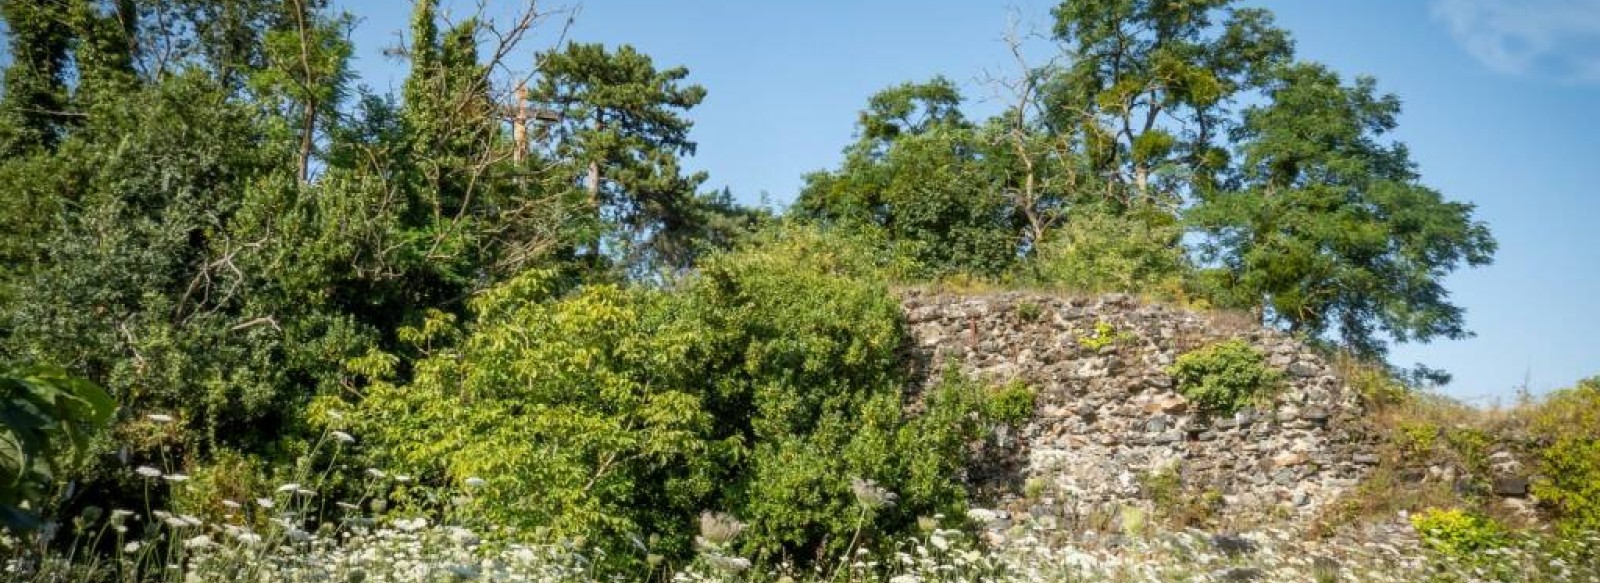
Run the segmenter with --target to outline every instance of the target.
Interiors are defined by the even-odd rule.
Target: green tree
[[[614,252],[627,264],[635,266],[659,261],[663,248],[674,246],[673,240],[698,232],[696,188],[707,178],[704,172],[687,174],[680,168],[680,157],[694,153],[695,145],[687,135],[693,123],[683,115],[704,100],[705,88],[683,82],[689,71],[682,67],[657,69],[650,57],[625,44],[612,51],[599,44],[570,43],[566,47],[538,55],[539,81],[532,93],[534,100],[549,105],[561,113],[561,122],[552,129],[558,157],[570,163],[574,184],[581,184],[593,221],[594,234],[588,237],[590,257],[598,260],[603,250]]]
[[[1292,47],[1286,32],[1274,26],[1269,11],[1231,7],[1233,0],[1117,0],[1097,2],[1067,0],[1054,9],[1054,37],[1073,59],[1042,88],[1048,128],[1054,133],[1075,136],[1074,142],[1099,176],[1109,177],[1111,200],[1176,205],[1191,189],[1198,196],[1211,189],[1230,162],[1218,141],[1226,135],[1232,115],[1229,108],[1236,98],[1259,86],[1267,71],[1289,59]]]
[[[51,148],[60,137],[59,125],[68,117],[65,108],[68,96],[65,81],[69,45],[72,39],[69,23],[51,0],[16,0],[0,4],[0,16],[6,21],[11,61],[4,74],[4,99],[0,101],[0,112],[4,122],[0,127],[0,154],[7,158],[36,147]]]
[[[810,174],[792,209],[801,218],[847,228],[880,228],[891,244],[904,244],[929,275],[961,271],[994,275],[1010,267],[1017,259],[1019,232],[1014,211],[1002,190],[1003,173],[984,159],[989,143],[960,114],[961,95],[947,79],[936,78],[926,83],[906,83],[874,94],[858,123],[859,140],[846,151],[846,158],[840,169]]]
[[[1190,219],[1212,238],[1205,250],[1234,305],[1255,308],[1263,318],[1308,336],[1336,335],[1350,348],[1372,356],[1384,352],[1383,335],[1402,341],[1467,337],[1462,309],[1449,302],[1442,279],[1460,265],[1477,266],[1489,263],[1496,244],[1485,225],[1473,219],[1471,204],[1448,201],[1422,183],[1404,145],[1383,140],[1395,124],[1401,105],[1395,96],[1377,94],[1374,80],[1362,77],[1349,86],[1324,66],[1299,63],[1279,70],[1268,89],[1266,103],[1248,108],[1238,131],[1241,188],[1207,199],[1191,211]]]

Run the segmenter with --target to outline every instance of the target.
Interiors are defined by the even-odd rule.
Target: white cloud
[[[1545,76],[1571,81],[1600,82],[1600,0],[1434,0],[1432,15],[1448,25],[1455,38],[1471,54],[1490,69],[1507,74]]]

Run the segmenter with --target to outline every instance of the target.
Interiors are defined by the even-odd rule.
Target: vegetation
[[[1216,414],[1231,414],[1264,397],[1279,385],[1282,379],[1281,373],[1267,366],[1266,356],[1243,340],[1235,339],[1209,345],[1179,356],[1169,370],[1175,380],[1178,392],[1183,395],[1201,411]]]
[[[685,171],[695,110],[708,95],[684,66],[659,63],[634,47],[570,42],[536,54],[520,44],[551,15],[530,6],[506,19],[445,18],[438,0],[415,0],[404,41],[390,52],[408,67],[396,93],[373,92],[354,73],[350,15],[326,0],[16,0],[0,3],[10,45],[0,117],[0,362],[40,364],[0,371],[0,496],[8,577],[38,580],[434,580],[485,575],[514,580],[797,578],[1120,578],[1137,571],[1108,550],[1026,545],[1011,555],[978,544],[964,479],[971,457],[1032,416],[1039,396],[1020,381],[993,386],[952,369],[928,390],[907,391],[902,312],[893,286],[936,281],[1133,294],[1237,311],[1363,362],[1379,362],[1389,344],[1469,335],[1442,282],[1457,268],[1489,263],[1496,244],[1471,208],[1426,187],[1394,131],[1399,99],[1300,58],[1269,12],[1229,2],[1064,2],[1053,11],[1052,43],[1074,58],[1030,67],[1016,41],[1017,71],[994,82],[1009,103],[993,118],[972,119],[958,85],[943,77],[892,86],[870,98],[837,167],[811,174],[786,212],[740,206],[730,190],[705,191],[706,173]],[[1590,381],[1523,410],[1515,423],[1545,478],[1533,487],[1572,541],[1600,525],[1600,384]],[[1445,424],[1386,366],[1350,378],[1394,427],[1388,455],[1444,456],[1480,471],[1510,432]],[[1259,352],[1236,340],[1183,355],[1171,369],[1180,391],[1204,411],[1227,414],[1267,394],[1278,377]],[[1186,526],[1204,524],[1220,493],[1182,491],[1172,475],[1151,475],[1145,487],[1174,503],[1159,517]],[[1167,576],[1195,575],[1176,561],[1223,570],[1225,559],[1146,539],[1131,544]],[[1419,522],[1459,547],[1480,539],[1451,515],[1427,514]],[[1103,322],[1077,342],[1094,351],[1135,339]],[[1508,564],[1581,560],[1589,546],[1507,557]],[[1282,561],[1260,567],[1294,580],[1306,567]],[[1362,555],[1371,574],[1403,559]],[[1046,318],[1039,304],[1018,304],[1018,319]]]

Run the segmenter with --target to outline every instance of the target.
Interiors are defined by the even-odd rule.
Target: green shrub
[[[1443,509],[1431,508],[1412,515],[1410,521],[1426,546],[1449,557],[1456,559],[1470,559],[1482,551],[1505,546],[1508,541],[1506,530],[1491,519],[1459,509]]]
[[[1532,486],[1532,493],[1553,508],[1562,526],[1574,530],[1600,530],[1600,376],[1580,381],[1575,387],[1553,393],[1536,407],[1530,426],[1540,442],[1547,444],[1538,451],[1539,477]]]
[[[454,346],[432,341],[453,327],[426,325],[405,335],[417,344],[431,344],[409,384],[374,383],[361,406],[365,434],[385,465],[447,485],[481,477],[473,510],[499,523],[598,542],[614,560],[629,561],[632,537],[658,536],[655,552],[684,557],[692,547],[694,518],[707,509],[724,511],[749,524],[737,543],[752,558],[833,556],[859,535],[862,545],[915,527],[917,516],[960,515],[966,495],[959,479],[970,445],[992,425],[1025,418],[1032,411],[1033,393],[1019,384],[995,390],[954,373],[924,395],[924,413],[909,418],[903,399],[904,374],[896,353],[903,340],[900,305],[887,289],[882,263],[850,241],[798,230],[704,260],[696,274],[665,288],[592,285],[565,296],[554,293],[549,274],[530,272],[482,294],[474,304],[476,321]],[[863,512],[854,485],[870,481],[896,502]],[[394,361],[375,356],[351,364],[381,378]]]
[[[985,402],[984,407],[988,419],[999,423],[1016,424],[1027,421],[1033,414],[1036,402],[1036,391],[1019,381],[1014,381],[991,389]]]
[[[1087,335],[1080,335],[1077,339],[1078,345],[1093,352],[1114,344],[1133,341],[1136,337],[1130,333],[1117,331],[1112,324],[1102,321],[1096,321],[1093,334]]]
[[[1022,321],[1028,323],[1036,322],[1043,316],[1043,307],[1036,302],[1028,301],[1017,303],[1016,310],[1017,317]]]
[[[1282,377],[1281,373],[1268,367],[1265,355],[1241,339],[1233,339],[1204,347],[1180,356],[1168,370],[1176,382],[1177,390],[1204,412],[1230,414],[1277,387]]]
[[[1089,293],[1118,292],[1154,293],[1165,296],[1181,288],[1181,279],[1187,268],[1179,241],[1182,231],[1169,215],[1151,209],[1139,208],[1123,213],[1088,205],[1074,208],[1065,221],[1040,244],[1033,268],[1042,283]]]

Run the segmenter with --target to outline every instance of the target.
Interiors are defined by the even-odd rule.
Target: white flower
[[[190,476],[180,473],[174,473],[172,474],[168,474],[164,476],[164,480],[165,479],[172,482],[183,482],[188,480]]]
[[[274,501],[268,498],[258,498],[254,501],[263,508],[273,508],[275,505]]]
[[[280,493],[287,492],[295,491],[300,489],[300,485],[297,483],[287,483],[278,487],[275,491]]]
[[[145,417],[151,421],[158,423],[169,423],[175,420],[172,416],[165,414],[149,414]]]
[[[125,544],[122,549],[124,553],[133,553],[138,551],[142,547],[142,543],[139,541],[132,541]]]
[[[334,431],[330,434],[338,441],[344,443],[352,443],[356,441],[354,437],[350,434],[342,431]]]
[[[412,479],[409,475],[397,474],[393,476],[397,482],[406,483],[411,481]]]
[[[240,503],[230,499],[225,499],[221,501],[222,505],[231,509],[238,509],[242,507]]]
[[[467,478],[464,482],[466,486],[473,487],[480,487],[486,484],[486,481],[483,479],[475,476]]]
[[[991,510],[980,508],[971,508],[966,512],[966,516],[973,521],[986,524],[995,520],[999,516],[996,512]]]
[[[162,476],[162,472],[161,471],[149,466],[140,466],[134,472],[146,478],[158,478]]]
[[[945,551],[949,549],[949,542],[941,535],[936,534],[931,536],[929,540],[931,545],[941,551]]]
[[[205,534],[200,534],[183,541],[183,546],[188,549],[194,549],[205,548],[211,546],[213,542],[211,538]]]
[[[369,475],[376,478],[382,478],[386,476],[386,473],[379,469],[375,468],[368,468],[365,472]]]
[[[262,538],[261,536],[255,533],[247,531],[242,531],[234,534],[235,539],[246,544],[255,544],[261,542]]]
[[[200,526],[205,523],[203,521],[192,515],[184,514],[178,516],[178,519],[184,522],[188,526]]]

